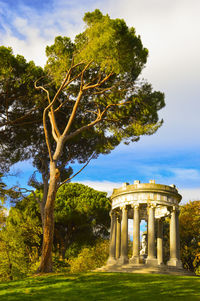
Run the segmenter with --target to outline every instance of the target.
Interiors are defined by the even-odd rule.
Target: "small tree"
[[[110,219],[109,215],[110,207],[110,200],[106,197],[106,193],[97,191],[87,186],[76,183],[70,183],[63,186],[58,190],[55,203],[55,222],[54,241],[54,245],[58,245],[59,249],[59,253],[64,260],[66,251],[73,243],[77,243],[79,247],[86,244],[93,245],[97,238],[108,238],[108,231],[110,224]]]
[[[0,231],[0,274],[3,280],[7,279],[11,280],[20,278],[27,275],[31,270],[32,266],[38,261],[39,257],[38,251],[41,241],[42,229],[39,222],[38,224],[38,219],[31,216],[31,212],[21,211],[16,208],[11,208],[9,212],[9,216],[6,218],[6,222],[4,226]]]
[[[182,206],[181,205],[180,218],[180,228],[181,250],[181,259],[183,263],[184,268],[188,269],[189,270],[194,271],[199,274],[200,272],[200,230],[199,232],[200,226],[200,201],[195,201],[191,202],[190,200],[190,202]]]

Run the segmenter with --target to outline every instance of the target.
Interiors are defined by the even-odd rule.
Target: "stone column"
[[[119,214],[117,217],[117,226],[116,233],[117,231],[116,238],[116,259],[119,259],[121,251],[121,219]]]
[[[108,264],[115,264],[116,262],[116,213],[113,211],[112,210],[110,214],[111,220],[111,225],[110,236],[110,240],[109,257],[107,263]]]
[[[128,210],[126,206],[123,206],[122,209],[122,221],[121,238],[121,255],[119,261],[120,264],[123,264],[128,263]]]
[[[155,207],[153,204],[149,204],[148,207],[148,256],[146,262],[149,265],[157,265],[157,260],[155,256]]]
[[[168,266],[181,268],[182,266],[180,259],[178,259],[177,245],[179,240],[178,237],[178,223],[177,219],[178,217],[175,206],[174,205],[171,212],[170,225],[170,259],[167,263]]]
[[[180,260],[180,239],[179,224],[179,215],[180,211],[178,209],[176,212],[176,220],[177,234],[177,259]]]
[[[162,218],[160,219],[158,219],[157,224],[158,228],[157,241],[157,257],[158,265],[163,265],[163,222]]]
[[[133,217],[133,254],[131,259],[130,260],[131,263],[135,264],[139,264],[140,240],[140,218],[139,209],[139,205],[134,205],[133,207],[134,212]]]

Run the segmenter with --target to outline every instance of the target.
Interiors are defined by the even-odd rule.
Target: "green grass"
[[[147,274],[110,273],[83,273],[85,274],[73,275],[52,275],[27,278],[24,280],[0,283],[0,301],[20,300],[35,301],[43,300],[48,301],[54,300],[61,301],[88,301],[93,300],[97,301],[102,300],[115,300],[120,301],[124,300],[151,301],[179,300],[184,301],[189,300],[193,301],[200,300],[200,278],[193,276],[179,276],[169,275]]]

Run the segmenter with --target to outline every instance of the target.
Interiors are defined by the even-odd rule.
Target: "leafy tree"
[[[181,250],[181,259],[185,268],[192,271],[196,271],[196,273],[200,273],[200,230],[199,232],[200,226],[200,201],[190,201],[190,202],[182,206],[181,205],[180,218],[180,228]]]
[[[36,67],[32,61],[27,63],[23,56],[18,55],[14,56],[11,48],[7,48],[3,46],[0,46],[0,125],[0,151],[1,155],[0,168],[2,172],[8,171],[10,166],[11,165],[18,161],[30,158],[32,154],[31,148],[27,148],[27,145],[35,145],[37,141],[36,138],[42,130],[37,129],[42,120],[42,112],[40,108],[44,107],[43,96],[37,94],[33,86],[34,81],[39,77],[43,75],[44,73],[41,67]],[[35,124],[35,136],[30,133]]]
[[[106,193],[97,191],[85,185],[74,183],[70,183],[59,188],[55,203],[55,221],[54,244],[59,246],[59,253],[64,259],[66,251],[73,243],[77,243],[81,248],[81,245],[89,244],[90,245],[95,242],[97,238],[103,238],[108,237],[108,229],[110,225],[109,210],[110,212],[110,202],[106,195]]]
[[[30,273],[32,267],[38,260],[38,250],[41,240],[42,229],[40,225],[37,220],[32,217],[30,211],[28,216],[28,213],[23,212],[16,208],[11,208],[9,212],[9,216],[7,217],[5,226],[1,229],[0,234],[0,273],[2,278],[11,280],[20,278]]]
[[[80,250],[82,244],[93,244],[97,238],[104,238],[108,236],[108,229],[110,225],[109,211],[110,209],[110,200],[106,197],[106,193],[97,191],[85,185],[76,183],[70,183],[62,186],[58,191],[55,203],[55,218],[54,241],[54,252],[59,254],[64,260],[66,251],[68,249],[73,245],[77,245]],[[33,220],[33,224],[36,223],[41,226],[40,212],[38,200],[42,198],[42,191],[37,190],[16,204],[16,209],[20,211],[23,216],[24,220],[29,219]],[[33,247],[31,243],[29,247]]]
[[[100,153],[108,153],[122,141],[126,143],[133,141],[138,141],[141,135],[151,135],[162,125],[157,113],[164,105],[164,95],[160,92],[153,91],[151,85],[138,79],[147,59],[148,53],[147,49],[143,47],[140,37],[136,35],[134,28],[128,28],[124,20],[117,19],[113,20],[108,15],[104,16],[98,9],[93,12],[85,14],[84,20],[86,24],[86,31],[76,36],[74,43],[68,37],[57,37],[54,44],[46,49],[48,59],[44,70],[38,69],[31,63],[26,63],[22,57],[17,56],[17,64],[28,67],[23,69],[25,77],[20,74],[18,83],[18,77],[13,74],[13,64],[10,69],[12,77],[5,69],[2,80],[3,102],[0,119],[6,127],[1,127],[0,139],[5,142],[4,150],[7,150],[7,158],[4,154],[4,159],[8,166],[15,162],[32,157],[34,166],[42,173],[43,183],[38,183],[32,179],[32,184],[41,186],[44,191],[43,198],[40,202],[43,225],[43,246],[41,262],[39,271],[44,272],[52,271],[52,251],[54,227],[54,210],[56,194],[59,186],[68,181],[72,170],[68,169],[70,163],[77,159],[80,163],[88,162],[90,157],[97,158]],[[37,98],[28,84],[28,91],[21,89],[21,84],[31,83],[35,80],[35,75],[39,75],[39,79],[35,84],[35,88],[42,91]],[[14,102],[7,111],[6,81],[9,85],[9,90],[14,88],[14,101],[10,94],[10,99]],[[7,122],[6,112],[10,112],[15,106],[20,115],[8,117],[15,121],[14,127],[12,122]],[[23,119],[23,116],[30,118],[21,127],[15,122]],[[7,50],[3,49],[6,54],[13,59],[12,55]],[[43,124],[41,124],[41,111],[43,111]],[[18,92],[22,93],[18,99],[16,96]],[[45,142],[42,138],[44,128]],[[17,75],[20,69],[16,68]],[[46,93],[46,101],[43,99]],[[27,92],[25,97],[23,91]],[[8,137],[9,132],[13,134]],[[26,102],[21,103],[20,99]]]

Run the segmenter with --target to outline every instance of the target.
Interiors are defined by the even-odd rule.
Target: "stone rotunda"
[[[115,266],[119,267],[125,265],[131,267],[144,268],[152,267],[170,269],[182,269],[182,264],[180,260],[179,216],[179,203],[182,197],[178,192],[175,185],[166,186],[166,185],[156,184],[154,180],[150,180],[149,183],[140,183],[140,181],[134,181],[134,185],[129,185],[128,183],[124,183],[121,188],[114,189],[111,198],[112,202],[111,217],[111,222],[110,245],[109,258],[107,263],[107,267]],[[170,256],[168,262],[164,266],[163,259],[163,221],[166,217],[170,218],[169,242]],[[128,219],[133,219],[133,248],[132,257],[128,259]],[[140,246],[140,224],[141,220],[145,220],[147,223],[147,233],[143,234],[142,245],[142,249]]]

